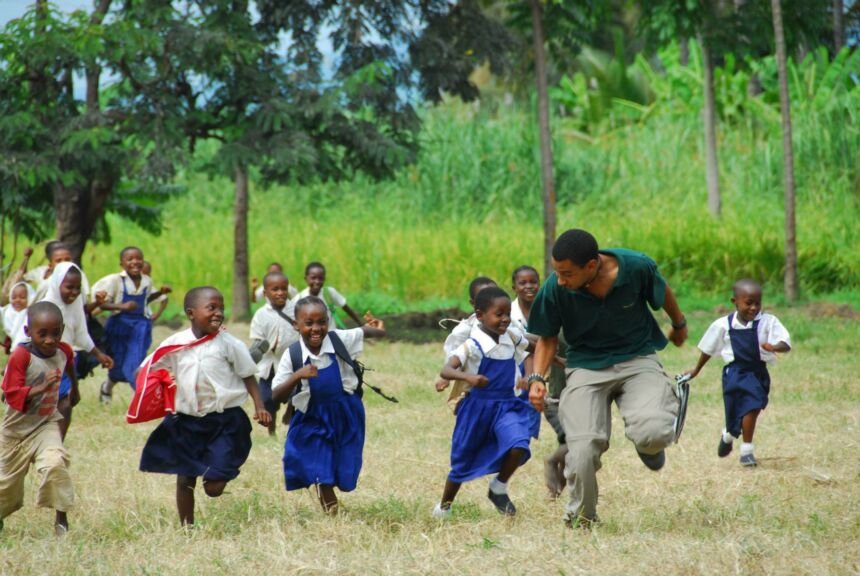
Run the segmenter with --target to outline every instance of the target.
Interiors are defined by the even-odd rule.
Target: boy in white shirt
[[[326,277],[326,270],[324,265],[319,262],[311,262],[306,266],[304,279],[308,286],[292,299],[294,304],[300,299],[310,295],[315,296],[323,300],[327,307],[329,316],[329,325],[333,330],[336,326],[333,313],[333,307],[340,307],[349,315],[358,326],[362,326],[364,323],[354,310],[348,305],[345,297],[340,294],[337,290],[330,286],[324,288]]]
[[[734,284],[732,301],[737,311],[713,322],[698,344],[701,354],[696,367],[686,372],[694,378],[711,357],[720,354],[726,363],[722,372],[722,381],[726,423],[719,442],[718,457],[726,457],[732,450],[733,440],[742,434],[743,440],[740,450],[740,464],[749,467],[758,465],[754,454],[753,437],[759,413],[767,406],[770,386],[770,378],[766,365],[776,360],[776,353],[787,352],[791,349],[789,333],[775,316],[761,312],[762,290],[760,285],[753,280],[741,279]]]
[[[257,376],[264,405],[273,418],[268,426],[270,435],[274,435],[276,430],[276,417],[279,404],[272,399],[272,380],[277,366],[285,350],[300,337],[293,325],[292,309],[288,305],[289,284],[286,276],[279,272],[270,272],[264,277],[263,285],[266,304],[255,313],[250,326],[250,337],[252,341],[250,349],[252,356],[257,363]]]

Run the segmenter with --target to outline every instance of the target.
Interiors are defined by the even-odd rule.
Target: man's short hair
[[[584,267],[589,261],[598,259],[598,244],[593,235],[586,231],[581,229],[570,229],[559,236],[552,249],[552,258],[559,262],[567,260],[580,267]]]

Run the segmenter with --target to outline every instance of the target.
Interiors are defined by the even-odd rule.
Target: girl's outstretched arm
[[[255,410],[254,420],[259,422],[262,425],[267,426],[271,421],[271,415],[265,408],[261,397],[256,379],[254,376],[249,376],[243,379],[246,389],[254,402]]]
[[[384,326],[384,322],[372,316],[372,314],[368,311],[365,315],[365,319],[366,323],[361,327],[365,337],[377,338],[386,336],[386,332]]]
[[[362,320],[358,315],[348,304],[344,304],[342,307],[345,312],[349,315],[358,326],[362,326]]]
[[[689,374],[691,378],[695,378],[703,367],[708,361],[711,357],[711,356],[702,352],[696,365],[693,369],[685,371],[684,374]]]
[[[440,377],[446,380],[454,380],[463,381],[475,387],[483,387],[490,383],[487,377],[479,374],[468,374],[461,370],[461,363],[459,357],[453,355],[441,370]]]
[[[272,389],[272,399],[278,402],[285,402],[289,397],[296,385],[303,379],[310,379],[318,377],[318,370],[316,366],[312,364],[306,364],[296,371],[292,373],[284,383]]]

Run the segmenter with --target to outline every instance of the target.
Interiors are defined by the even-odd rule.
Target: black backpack
[[[364,374],[367,369],[364,364],[356,360],[352,359],[344,344],[337,334],[333,330],[327,333],[331,341],[336,355],[354,370],[358,383],[355,393],[359,399],[363,397],[363,387],[365,384],[372,390],[390,402],[396,403],[400,402],[395,397],[386,395],[380,388],[372,385],[364,381]],[[294,372],[302,366],[301,341],[296,341],[289,347],[288,351]],[[290,399],[300,392],[302,384],[301,380],[291,393]]]

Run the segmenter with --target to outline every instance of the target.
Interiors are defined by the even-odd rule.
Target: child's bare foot
[[[558,477],[558,466],[551,456],[544,459],[544,474],[545,484],[548,490],[550,499],[555,499],[559,497],[563,489],[563,486]]]

